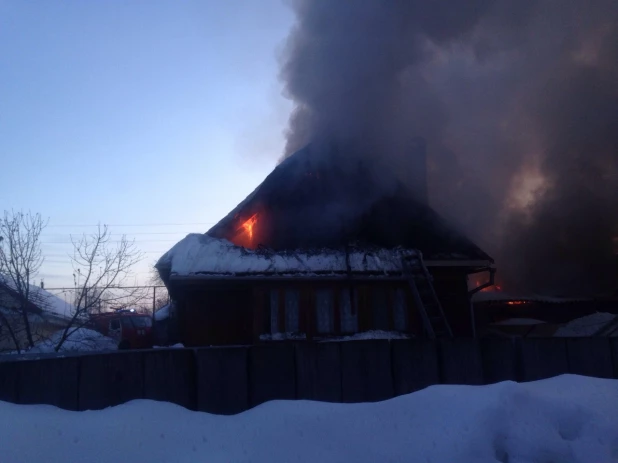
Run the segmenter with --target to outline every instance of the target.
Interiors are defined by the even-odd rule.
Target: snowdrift
[[[49,406],[24,406],[0,403],[0,445],[3,463],[39,462],[52,463],[81,462],[117,463],[122,462],[174,463],[217,462],[381,463],[386,462],[481,463],[567,462],[606,463],[618,461],[618,381],[572,376],[563,376],[539,382],[520,384],[510,382],[484,387],[460,386],[438,386],[384,402],[368,404],[331,404],[302,401],[292,402],[281,401],[268,403],[236,416],[225,417],[193,412],[171,404],[148,401],[136,401],[102,411],[68,412]]]

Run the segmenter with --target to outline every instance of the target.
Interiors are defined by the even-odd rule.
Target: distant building
[[[54,333],[66,327],[71,318],[72,306],[56,296],[41,288],[31,285],[27,314],[34,343],[48,338]],[[22,307],[18,293],[10,284],[7,278],[0,276],[0,352],[15,350],[15,345],[6,322],[8,322],[13,330],[22,349],[27,346],[27,339],[26,328],[20,308]]]

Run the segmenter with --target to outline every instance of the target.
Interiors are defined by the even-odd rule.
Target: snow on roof
[[[472,297],[472,302],[500,302],[514,300],[533,302],[554,303],[572,302],[589,300],[589,298],[569,298],[545,296],[533,294],[523,295],[525,294],[514,294],[496,290],[491,290],[489,291],[482,291],[475,293]]]
[[[166,304],[166,305],[162,307],[154,313],[155,322],[156,321],[161,321],[166,319],[169,318],[170,314],[170,304]]]
[[[72,304],[49,292],[38,286],[30,284],[29,297],[30,302],[42,310],[44,314],[61,317],[61,318],[70,319],[74,312],[74,308]],[[3,285],[14,291],[16,290],[14,284],[11,279],[3,275],[0,275],[0,285]]]
[[[366,250],[362,251],[354,249],[347,254],[342,250],[317,250],[313,252],[279,252],[255,251],[234,245],[226,240],[214,238],[203,234],[190,234],[178,243],[159,260],[157,266],[170,268],[172,275],[180,276],[201,275],[273,275],[288,276],[314,274],[346,274],[349,268],[351,272],[375,274],[376,273],[401,272],[401,256],[416,256],[415,251],[402,249],[394,250],[384,249]]]
[[[554,336],[559,337],[583,337],[604,334],[614,336],[618,336],[618,323],[618,316],[614,314],[599,312],[573,320],[557,330]],[[605,333],[606,327],[609,332]],[[613,330],[611,329],[613,325]]]
[[[614,404],[618,403],[618,380],[565,375],[545,380],[526,383],[507,382],[486,386],[436,386],[390,400],[372,403],[342,404],[307,401],[270,401],[239,415],[223,416],[191,411],[176,404],[146,400],[136,400],[100,411],[72,412],[45,405],[18,405],[0,402],[0,445],[3,463],[34,462],[57,463],[95,461],[100,463],[139,462],[185,462],[322,463],[349,462],[360,463],[409,462],[458,463],[507,462],[520,463],[545,462],[598,463],[615,461],[618,438],[618,415]]]

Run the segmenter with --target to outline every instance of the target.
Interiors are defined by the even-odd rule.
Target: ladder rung
[[[424,320],[426,334],[431,338],[442,336],[452,336],[450,328],[434,289],[433,284],[433,278],[424,265],[422,258],[415,256],[403,256],[401,260],[402,266],[402,272],[406,277],[416,299],[418,306],[418,310],[422,313]]]

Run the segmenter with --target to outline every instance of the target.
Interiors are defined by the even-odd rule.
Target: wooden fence
[[[304,399],[345,403],[377,401],[412,392],[434,384],[457,384],[480,385],[508,380],[531,381],[568,373],[607,378],[618,378],[618,339],[600,338],[513,339],[388,340],[318,343],[275,344],[258,346],[187,349],[161,349],[21,360],[15,359],[0,361],[0,400],[22,404],[49,404],[70,410],[101,409],[135,399],[149,399],[173,402],[189,409],[221,414],[235,414],[270,400]]]

